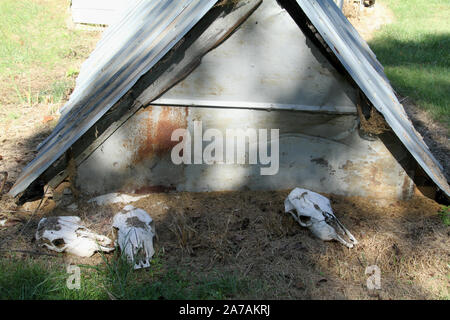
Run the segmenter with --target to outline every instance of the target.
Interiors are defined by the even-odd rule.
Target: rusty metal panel
[[[259,190],[289,189],[299,185],[320,192],[381,198],[408,198],[412,191],[413,182],[381,140],[371,141],[362,139],[358,133],[358,119],[356,115],[343,115],[273,110],[274,111],[217,108],[152,106],[141,110],[119,129],[78,168],[77,186],[84,192],[92,194],[100,194],[112,191],[137,192],[176,190],[183,191]],[[173,146],[179,142],[171,141],[171,132],[177,128],[186,128],[194,136],[194,121],[201,121],[203,132],[212,127],[226,134],[228,128],[280,129],[280,163],[278,175],[264,176],[260,174],[261,165],[219,163],[211,164],[174,165],[170,156]],[[203,142],[202,149],[210,142]],[[249,150],[245,150],[247,160]]]
[[[354,88],[342,77],[299,28],[289,14],[275,1],[264,1],[258,8],[227,41],[204,56],[200,65],[185,79],[151,104],[158,105],[188,105],[216,107],[277,109],[339,113],[355,113],[356,96]]]
[[[76,88],[69,101],[63,109],[61,117],[56,127],[51,134],[39,147],[39,152],[33,161],[29,163],[9,193],[12,197],[24,190],[36,179],[76,141],[89,129],[148,71],[213,7],[217,0],[143,0],[130,6],[118,23],[109,28],[88,60],[83,64],[82,69],[78,78]]]
[[[382,67],[369,47],[335,4],[332,0],[295,0],[300,7],[350,75],[378,111],[383,115],[387,122],[405,146],[424,170],[435,183],[442,190],[450,197],[450,188],[442,170],[442,167],[434,157],[420,135],[415,129],[395,94],[383,71]]]

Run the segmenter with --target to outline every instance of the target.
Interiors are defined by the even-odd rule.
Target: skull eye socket
[[[300,214],[299,218],[302,223],[306,223],[310,222],[311,218],[312,217],[301,215]]]
[[[54,246],[60,248],[64,246],[65,245],[65,241],[63,239],[59,238],[54,240],[53,239],[52,243]]]

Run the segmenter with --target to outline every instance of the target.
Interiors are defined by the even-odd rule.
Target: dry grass
[[[58,119],[58,110],[67,100],[74,87],[76,76],[83,61],[87,58],[101,36],[101,32],[76,31],[68,28],[65,21],[70,18],[69,1],[53,0],[3,0],[0,5],[0,32],[2,36],[0,41],[0,171],[8,171],[8,180],[5,186],[7,192],[24,167],[36,154],[35,148],[51,131]]]
[[[343,11],[345,15],[356,29],[357,29],[361,36],[367,41],[371,40],[375,32],[383,26],[393,22],[394,20],[394,13],[383,3],[377,0],[373,7],[360,7],[357,1],[349,0],[345,0],[344,3]]]
[[[186,251],[188,254],[192,254],[193,250],[192,246],[196,241],[197,232],[191,218],[186,215],[183,211],[172,211],[168,215],[169,222],[168,229],[172,232],[176,239],[181,249]]]
[[[382,271],[383,289],[377,294],[382,298],[444,298],[448,296],[448,265],[449,249],[448,227],[442,224],[437,214],[441,207],[434,202],[420,197],[408,202],[401,201],[386,203],[359,198],[332,197],[335,212],[361,242],[354,250],[350,250],[335,242],[324,243],[296,224],[291,217],[282,211],[284,199],[288,192],[254,192],[224,193],[152,195],[136,204],[156,214],[156,227],[160,236],[158,246],[168,253],[168,263],[174,265],[185,264],[204,271],[212,269],[238,270],[250,278],[264,279],[275,291],[260,293],[264,298],[370,298],[372,294],[365,287],[366,280],[365,267],[376,264]],[[177,245],[165,230],[173,230],[174,225],[179,230],[177,238],[182,245]],[[155,197],[168,209],[158,214],[154,207]],[[173,217],[173,208],[180,211]]]
[[[449,228],[442,223],[438,214],[441,206],[426,198],[416,198],[410,201],[395,201],[391,202],[354,197],[330,196],[335,213],[359,241],[359,245],[350,250],[336,242],[323,242],[317,239],[307,230],[297,225],[291,217],[283,212],[283,202],[289,191],[271,192],[245,191],[247,192],[152,194],[132,205],[145,209],[154,219],[158,236],[155,242],[155,250],[161,254],[163,268],[183,270],[195,270],[198,275],[206,275],[214,271],[221,273],[234,272],[245,278],[258,279],[265,284],[248,298],[303,299],[449,299],[449,257],[450,253]],[[81,202],[78,210],[73,213],[58,207],[44,215],[69,214],[80,215],[90,228],[98,232],[109,235],[112,216],[124,206],[118,205],[101,207]],[[0,231],[0,238],[8,240],[2,248],[20,248],[30,250],[40,250],[32,242],[35,226],[43,213],[38,213],[19,240],[13,235],[21,229],[19,225]],[[382,289],[372,292],[365,287],[368,276],[364,271],[370,265],[377,265],[381,270]],[[97,264],[101,261],[97,253],[92,259],[81,259],[70,256],[62,256],[63,261],[73,263]]]

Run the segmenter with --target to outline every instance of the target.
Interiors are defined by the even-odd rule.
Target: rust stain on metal
[[[377,161],[366,164],[363,161],[353,162],[349,160],[339,168],[345,173],[344,181],[350,186],[358,186],[365,191],[364,193],[370,194],[374,197],[382,197],[388,195],[396,196],[397,190],[396,184],[392,181],[385,183],[383,183],[388,181],[388,177],[385,173],[387,168],[393,165],[389,160],[381,159]],[[407,192],[404,191],[402,195],[403,196],[407,197]],[[365,184],[360,182],[365,181]],[[407,181],[403,182],[406,184]]]
[[[181,128],[186,129],[187,127],[187,120],[189,112],[187,107],[162,107],[159,116],[153,118],[151,110],[145,120],[143,136],[135,156],[135,163],[140,163],[145,160],[155,156],[162,157],[167,154],[169,154],[171,150],[179,141],[171,141],[172,132],[177,129]]]

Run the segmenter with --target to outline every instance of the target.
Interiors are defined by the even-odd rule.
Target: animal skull
[[[81,257],[90,257],[97,251],[109,252],[115,249],[111,247],[107,247],[112,243],[112,240],[105,236],[97,234],[79,224],[81,220],[78,216],[60,216],[58,217],[54,217],[42,218],[39,223],[37,231],[35,235],[36,239],[41,246],[45,246],[49,249],[60,253],[64,251]]]
[[[129,205],[124,207],[124,212],[120,212],[116,214],[113,220],[113,227],[117,229],[118,232],[117,241],[122,251],[130,262],[134,262],[134,269],[146,268],[150,266],[150,260],[154,254],[153,242],[153,238],[155,235],[155,230],[152,218],[149,215],[146,211]]]
[[[309,228],[318,238],[325,241],[332,240],[336,240],[347,246],[349,249],[359,242],[354,237],[342,224],[335,216],[333,213],[330,202],[327,198],[317,193],[305,189],[295,188],[288,196],[285,202],[285,212],[289,212],[293,217],[301,226]],[[350,241],[346,241],[342,236],[346,234]],[[342,234],[340,236],[336,231],[336,229]]]

